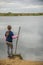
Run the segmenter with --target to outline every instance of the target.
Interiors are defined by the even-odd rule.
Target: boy
[[[5,35],[6,39],[6,42],[8,50],[8,57],[13,56],[13,44],[12,43],[13,39],[17,38],[19,36],[15,36],[11,30],[12,29],[11,25],[8,25],[7,27],[8,31],[6,31]],[[11,51],[10,52],[10,50],[11,50]]]

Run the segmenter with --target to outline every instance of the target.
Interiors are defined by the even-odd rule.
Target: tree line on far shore
[[[0,13],[0,16],[38,16],[43,15],[43,13],[13,13],[9,12],[7,13]]]

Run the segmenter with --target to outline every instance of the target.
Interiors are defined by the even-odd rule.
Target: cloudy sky
[[[0,0],[0,12],[8,12],[21,13],[22,12],[23,13],[36,12],[43,12],[43,0]]]

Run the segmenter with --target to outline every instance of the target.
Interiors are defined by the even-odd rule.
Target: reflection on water
[[[18,17],[0,17],[0,58],[4,58],[7,57],[7,47],[5,43],[5,39],[4,41],[3,37],[6,30],[6,26],[9,24],[12,25],[12,31],[15,33],[13,34],[17,34],[19,26],[21,26],[21,31],[19,40],[18,45],[17,53],[21,53],[21,55],[22,55],[24,59],[29,60],[29,59],[32,60],[43,60],[43,16],[20,16]],[[13,39],[14,51],[15,53],[16,38],[14,41]]]

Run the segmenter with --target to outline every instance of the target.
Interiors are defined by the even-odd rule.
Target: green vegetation
[[[7,13],[0,13],[0,16],[39,16],[43,15],[43,13],[13,13],[9,12]]]

